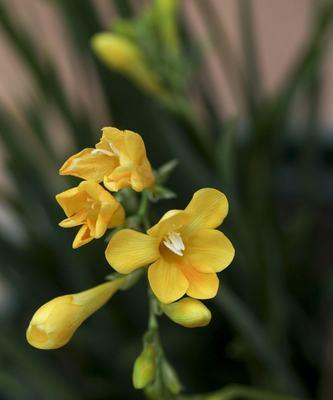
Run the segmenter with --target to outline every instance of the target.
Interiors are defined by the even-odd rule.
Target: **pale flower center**
[[[182,257],[185,249],[185,246],[181,236],[180,233],[176,232],[170,232],[163,241],[163,244],[174,253]]]

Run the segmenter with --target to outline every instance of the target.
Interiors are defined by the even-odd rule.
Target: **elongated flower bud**
[[[158,78],[151,69],[147,66],[142,53],[138,46],[127,38],[120,35],[108,32],[94,34],[91,42],[92,48],[100,59],[109,67],[125,75],[147,90],[156,94],[161,94],[161,89]]]
[[[133,373],[132,380],[133,378],[133,384],[136,389],[141,389],[145,388],[148,384],[152,382],[155,376],[156,364],[156,355],[155,350],[152,344],[146,344],[141,354],[139,355],[134,364]]]
[[[85,291],[75,294],[60,296],[48,302],[39,308],[34,315],[30,323],[26,333],[26,337],[29,344],[39,349],[57,349],[67,344],[80,325],[92,314],[104,305],[111,297],[124,283],[124,279],[118,279],[113,281],[105,283]]]
[[[176,302],[169,304],[162,304],[161,302],[161,307],[164,313],[173,321],[178,324],[188,328],[202,327],[208,325],[211,319],[211,314],[208,308],[200,301],[196,299],[187,297]]]

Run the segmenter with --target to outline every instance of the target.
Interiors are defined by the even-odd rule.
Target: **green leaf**
[[[155,174],[156,178],[156,183],[159,185],[161,185],[167,182],[170,176],[173,171],[177,166],[179,164],[178,160],[174,159],[173,159],[163,165],[157,170]]]

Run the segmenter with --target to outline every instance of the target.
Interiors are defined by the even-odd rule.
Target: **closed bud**
[[[142,352],[135,361],[133,371],[133,384],[136,389],[143,389],[154,380],[155,376],[156,366],[156,353],[153,344],[146,344]]]
[[[170,304],[162,304],[161,302],[161,307],[164,313],[173,321],[178,324],[188,328],[202,327],[208,325],[211,319],[211,314],[208,308],[199,300],[187,297],[180,300]]]
[[[109,67],[125,75],[147,90],[156,94],[160,95],[163,93],[157,77],[146,64],[144,57],[139,47],[132,41],[118,34],[107,32],[95,34],[93,37],[91,43],[93,49],[99,58]]]
[[[111,297],[124,283],[124,279],[123,278],[105,283],[88,290],[75,294],[60,296],[48,302],[39,308],[34,315],[30,323],[26,333],[26,338],[30,345],[37,348],[46,350],[59,348],[67,344],[80,325],[92,314],[104,305]]]

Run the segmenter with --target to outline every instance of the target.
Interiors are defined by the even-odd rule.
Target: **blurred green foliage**
[[[168,356],[177,370],[188,393],[211,391],[233,384],[246,385],[305,398],[329,398],[324,384],[332,372],[332,365],[325,363],[325,353],[331,338],[327,331],[333,292],[332,261],[330,257],[332,234],[332,186],[327,184],[332,178],[332,143],[324,140],[319,116],[323,61],[332,34],[333,4],[328,1],[313,2],[312,24],[306,45],[286,78],[276,91],[268,96],[262,89],[251,0],[238,0],[239,25],[246,64],[236,65],[226,33],[211,1],[196,1],[219,58],[219,63],[245,110],[243,117],[225,118],[217,108],[207,87],[198,77],[200,62],[204,55],[188,27],[174,9],[165,17],[161,0],[153,1],[149,9],[135,16],[132,1],[113,0],[118,13],[110,28],[115,34],[124,36],[139,48],[146,63],[165,89],[163,97],[147,91],[129,74],[106,68],[90,48],[91,37],[103,30],[93,1],[59,0],[53,2],[64,19],[71,43],[84,63],[90,63],[102,88],[106,108],[114,126],[138,131],[144,138],[152,164],[156,168],[171,159],[178,159],[177,172],[172,175],[169,185],[179,198],[156,204],[156,218],[168,208],[184,206],[196,188],[213,186],[224,191],[230,201],[230,213],[224,229],[236,247],[236,260],[223,276],[224,281],[217,298],[210,302],[214,320],[206,329],[189,331],[162,320],[161,334]],[[94,145],[99,136],[95,121],[83,110],[74,108],[66,95],[57,69],[48,58],[41,60],[35,43],[16,21],[10,10],[10,1],[1,1],[0,6],[0,21],[3,32],[33,80],[36,96],[27,104],[18,104],[20,118],[0,107],[0,133],[8,171],[14,190],[9,192],[1,189],[1,200],[14,217],[15,226],[20,234],[10,235],[6,225],[0,231],[1,265],[0,278],[8,284],[12,299],[9,308],[1,315],[0,348],[0,399],[49,400],[141,398],[131,386],[132,366],[141,345],[141,337],[146,328],[147,308],[144,282],[128,292],[119,294],[103,309],[83,326],[68,346],[61,350],[45,353],[29,347],[25,340],[24,331],[34,310],[52,297],[85,289],[100,282],[110,271],[104,257],[105,242],[101,240],[76,251],[71,250],[71,232],[64,231],[56,225],[62,216],[53,196],[76,181],[57,177],[57,170],[63,161],[49,136],[44,112],[48,106],[57,109],[77,150]],[[211,395],[210,399],[261,399],[257,392],[233,386],[222,394]],[[296,103],[301,98],[306,106],[306,126],[299,131],[293,123]],[[194,84],[204,109],[203,117],[195,112],[189,94]]]

